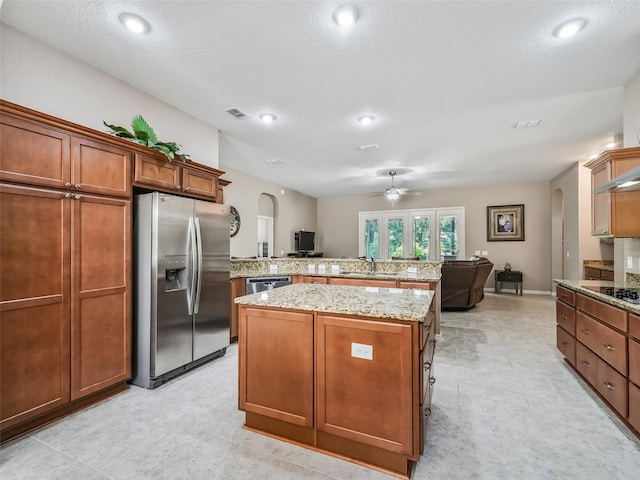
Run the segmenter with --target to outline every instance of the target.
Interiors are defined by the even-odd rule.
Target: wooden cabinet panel
[[[239,306],[239,359],[239,403],[240,409],[305,427],[313,428],[313,413],[314,373],[313,315],[309,313],[301,313],[278,310],[267,310]]]
[[[81,137],[73,137],[73,165],[71,181],[74,190],[81,192],[86,192],[127,198],[131,196],[132,189],[131,178],[131,152],[119,147]]]
[[[576,296],[575,292],[569,289],[559,286],[556,287],[557,298],[568,305],[575,306],[576,302]]]
[[[398,288],[403,288],[425,290],[433,290],[433,289],[430,283],[421,282],[417,282],[399,281],[398,284]]]
[[[231,296],[231,311],[230,334],[231,339],[237,338],[238,334],[238,305],[234,303],[235,298],[241,296],[245,294],[245,278],[235,278],[231,280],[231,286],[230,290]]]
[[[411,455],[413,450],[412,434],[413,430],[412,367],[411,326],[407,325],[351,319],[326,315],[317,315],[317,375],[318,403],[317,408],[318,430],[337,436],[397,453]],[[351,352],[354,344],[368,345],[373,349],[372,360],[354,357]]]
[[[313,276],[300,276],[300,282],[303,283],[325,284],[329,283],[329,278],[327,277]]]
[[[640,432],[640,388],[632,384],[629,384],[629,405],[628,420],[631,425],[636,429],[636,431]]]
[[[159,159],[144,154],[136,153],[134,163],[134,184],[145,187],[155,187],[173,191],[181,191],[180,167],[177,163]]]
[[[636,341],[632,339],[628,339],[628,353],[629,373],[628,377],[630,381],[635,383],[636,385],[640,386],[640,342]]]
[[[599,269],[588,267],[584,267],[584,279],[589,280],[600,280],[601,278],[601,270]]]
[[[2,155],[0,155],[0,180],[16,182],[48,187],[65,188],[65,183],[70,182],[70,135],[35,123],[14,117],[10,115],[2,114],[0,125],[0,137],[2,141]]]
[[[0,294],[0,425],[3,429],[44,413],[69,401],[69,315],[70,311],[69,292],[69,236],[70,232],[69,201],[59,192],[0,184],[0,245],[1,253]]]
[[[611,193],[602,193],[600,194],[592,194],[592,235],[607,235],[612,233],[611,224]],[[608,182],[612,178],[611,171],[611,166],[610,162],[606,162],[595,168],[591,171],[592,179],[592,190]]]
[[[131,268],[131,201],[81,195],[81,200],[72,200],[73,239],[72,270],[72,356],[71,371],[72,399],[76,399],[131,377],[131,307],[130,290]]]
[[[640,340],[640,316],[633,314],[629,313],[628,318],[628,329],[629,335],[639,340]]]
[[[556,301],[556,316],[557,324],[561,326],[564,330],[570,334],[575,337],[576,332],[575,327],[575,309],[571,307],[560,301]]]
[[[557,347],[564,356],[569,362],[571,364],[575,366],[576,364],[576,341],[574,337],[567,332],[559,325],[557,325]]]
[[[183,165],[182,167],[182,183],[183,191],[192,195],[205,197],[211,199],[215,199],[218,191],[218,185],[217,176],[211,173],[189,168]]]
[[[627,379],[601,360],[598,365],[598,377],[595,386],[598,391],[617,412],[625,419],[628,414],[628,383]]]
[[[624,310],[605,303],[582,294],[577,294],[577,308],[597,319],[607,324],[624,332],[627,332],[628,328],[627,319],[627,311]]]
[[[386,280],[363,279],[335,277],[331,277],[328,283],[335,285],[360,286],[367,287],[392,288],[396,288],[396,281]]]
[[[624,375],[627,375],[627,366],[626,337],[603,324],[578,311],[576,315],[576,338],[595,353],[606,362]]]
[[[586,379],[595,388],[598,378],[598,370],[599,360],[597,356],[582,344],[578,342],[575,347],[576,357],[575,367]]]
[[[600,279],[606,281],[614,281],[614,279],[615,275],[613,271],[605,270],[601,270],[600,273]]]

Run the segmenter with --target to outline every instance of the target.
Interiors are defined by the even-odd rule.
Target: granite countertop
[[[608,271],[615,271],[613,263],[607,261],[599,260],[583,260],[583,266],[586,267],[591,268]]]
[[[442,262],[420,261],[403,261],[379,260],[375,261],[376,269],[373,274],[369,273],[369,266],[365,261],[357,259],[311,258],[273,258],[269,259],[232,259],[231,264],[230,278],[293,275],[298,275],[324,277],[337,277],[384,280],[414,281],[421,282],[437,282],[441,280],[441,274],[440,269]],[[339,267],[337,273],[331,268],[335,266]],[[320,271],[320,266],[324,266],[324,272]],[[407,269],[416,269],[410,273]],[[276,267],[274,271],[271,267]]]
[[[597,280],[577,280],[553,279],[557,284],[596,299],[608,304],[616,306],[635,314],[640,314],[640,305],[630,303],[602,293],[590,289],[587,287],[603,287],[626,288],[639,288],[635,285],[631,285],[617,282]]]
[[[393,319],[417,322],[423,322],[428,314],[434,292],[428,290],[365,287],[313,284],[293,284],[264,292],[242,296],[235,299],[236,304],[318,312],[322,313],[339,314],[370,317],[384,319]]]

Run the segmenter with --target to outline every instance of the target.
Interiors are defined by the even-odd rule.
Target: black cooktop
[[[605,295],[611,296],[624,301],[635,304],[640,304],[640,288],[636,288],[606,287],[598,287],[586,286],[587,289],[601,293]]]

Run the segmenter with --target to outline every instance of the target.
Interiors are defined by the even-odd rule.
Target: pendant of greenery
[[[125,128],[120,126],[108,124],[103,120],[105,126],[111,129],[110,133],[122,138],[124,138],[159,151],[165,155],[170,162],[175,158],[184,162],[191,161],[188,154],[179,153],[180,146],[174,142],[161,142],[151,127],[141,115],[138,115],[133,118],[131,125],[133,133]]]

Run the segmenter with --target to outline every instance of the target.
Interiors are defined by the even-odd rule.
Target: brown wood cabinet
[[[566,359],[611,408],[640,436],[640,317],[595,298],[558,286],[558,300],[556,305],[557,329],[557,346]]]
[[[225,172],[190,162],[186,163],[176,160],[170,162],[160,155],[136,153],[134,164],[134,184],[139,187],[181,194],[191,197],[217,201],[217,203],[222,203],[222,199],[216,199],[219,191],[218,177]]]
[[[230,329],[230,337],[231,341],[237,340],[238,334],[238,305],[234,303],[235,298],[245,295],[245,278],[233,278],[231,280],[230,295],[231,293],[230,306],[231,310]]]
[[[0,433],[3,441],[59,416],[126,387],[125,381],[131,376],[131,152],[117,141],[112,144],[108,136],[1,101],[1,124],[0,202],[2,227],[0,231],[1,259],[0,301],[1,321]]]
[[[614,272],[610,270],[605,270],[600,268],[590,267],[584,266],[584,280],[597,280],[614,281]]]
[[[592,194],[592,235],[599,236],[630,237],[640,237],[640,218],[637,214],[637,206],[640,201],[640,192],[605,193]],[[605,151],[597,158],[584,165],[591,169],[592,179],[592,190],[606,183],[631,169],[640,165],[640,147],[635,147]]]
[[[424,450],[424,434],[430,409],[435,343],[434,315],[432,310],[424,323],[388,320],[240,305],[239,312],[239,409],[246,411],[246,426],[364,463],[371,464],[408,476],[412,461],[417,461]],[[371,358],[362,358],[352,352],[355,347],[370,348]]]
[[[359,286],[366,287],[392,288],[396,288],[396,281],[390,280],[381,280],[371,279],[355,278],[331,277],[329,281],[330,284],[335,285]]]

